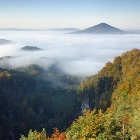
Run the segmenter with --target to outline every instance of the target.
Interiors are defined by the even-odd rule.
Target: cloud
[[[15,56],[13,59],[1,61],[0,64],[2,66],[7,65],[11,68],[21,66],[25,66],[33,63],[42,66],[46,69],[54,65],[59,69],[66,73],[74,75],[83,76],[89,76],[95,74],[104,66],[107,61],[113,61],[113,58],[120,55],[124,52],[128,51],[134,48],[140,48],[140,35],[88,35],[64,34],[61,32],[34,31],[9,31],[11,32],[5,31],[0,31],[0,39],[7,39],[12,40],[15,44],[4,45],[0,45],[0,57],[7,56]],[[43,51],[30,52],[22,51],[19,49],[27,45],[32,46],[36,46],[43,49]]]

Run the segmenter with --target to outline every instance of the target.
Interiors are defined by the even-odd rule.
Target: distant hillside
[[[0,28],[0,31],[45,31],[42,29],[28,29],[16,28]]]
[[[26,51],[37,51],[44,50],[35,46],[24,46],[26,47],[22,47],[21,50]]]
[[[45,30],[52,31],[71,31],[69,32],[79,31],[79,29],[75,28],[53,28],[51,29],[47,29]]]
[[[0,45],[3,45],[13,43],[11,40],[0,39]]]
[[[15,57],[9,56],[3,56],[5,57],[0,57],[0,60],[13,58]]]
[[[0,28],[0,31],[24,31],[24,29],[12,28]]]
[[[140,30],[128,30],[126,31],[132,34],[140,34]]]
[[[72,33],[75,34],[126,34],[128,33],[124,31],[109,25],[105,23],[100,23],[100,24],[90,27],[86,29],[74,32]]]
[[[69,32],[79,31],[79,29],[75,28],[58,28],[44,29],[29,29],[15,28],[0,28],[0,31],[71,31]]]

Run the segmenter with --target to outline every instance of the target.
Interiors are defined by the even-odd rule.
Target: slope
[[[100,71],[99,71],[97,75],[87,78],[80,86],[81,94],[82,92],[86,98],[88,94],[93,94],[96,98],[96,94],[91,88],[98,90],[104,88],[104,92],[100,92],[100,98],[104,94],[108,95],[108,90],[106,90],[106,86],[98,86],[99,81],[102,76],[108,77],[112,76],[112,81],[110,85],[112,87],[112,91],[111,96],[108,97],[109,98],[111,97],[111,106],[103,113],[100,109],[97,113],[94,109],[94,111],[86,111],[84,116],[80,117],[67,129],[66,134],[66,138],[69,140],[73,140],[77,139],[81,140],[83,139],[88,140],[90,139],[95,140],[100,140],[104,139],[109,140],[123,140],[121,139],[128,140],[136,140],[140,139],[140,125],[139,127],[140,121],[140,112],[139,114],[140,106],[140,79],[140,50],[134,49],[133,50],[125,53],[120,56],[115,58],[113,63],[107,63],[105,67]],[[97,103],[99,104],[103,101],[102,101]],[[115,67],[118,68],[119,69],[115,69]],[[95,100],[95,98],[92,99]]]

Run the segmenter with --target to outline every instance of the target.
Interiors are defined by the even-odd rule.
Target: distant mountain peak
[[[98,24],[94,26],[87,28],[86,29],[74,32],[72,33],[77,34],[126,34],[128,33],[124,31],[112,26],[107,24],[108,23],[102,23]]]

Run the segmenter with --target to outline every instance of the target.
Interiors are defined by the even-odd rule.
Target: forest
[[[0,69],[0,120],[0,139],[6,139],[35,140],[140,140],[140,110],[140,50],[134,49],[124,53],[120,56],[114,58],[113,62],[107,62],[105,66],[96,74],[85,78],[80,84],[78,78],[70,75],[65,75],[53,68],[47,71],[36,65],[30,65],[27,67],[21,67],[14,69]],[[89,103],[89,109],[85,110],[83,116],[81,113],[81,103],[87,99]]]
[[[80,111],[80,103],[77,99],[76,88],[79,83],[79,79],[73,76],[64,74],[52,67],[48,70],[44,70],[44,69],[34,64],[25,67],[21,67],[13,69],[0,69],[0,133],[0,139],[19,139],[21,134],[27,135],[30,129],[35,129],[41,131],[44,127],[47,131],[48,136],[53,133],[53,127],[57,127],[63,131],[67,128],[78,115]]]

